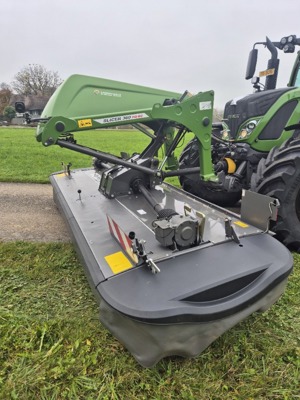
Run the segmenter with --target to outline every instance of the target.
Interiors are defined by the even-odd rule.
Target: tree
[[[8,83],[2,82],[0,85],[0,90],[7,89],[11,91],[10,85],[6,84]]]
[[[57,72],[47,70],[44,66],[37,64],[30,64],[25,67],[19,72],[15,75],[14,80],[11,84],[12,87],[16,93],[24,95],[36,95],[51,96],[55,90],[60,84],[62,82]]]
[[[3,83],[1,83],[0,86],[0,115],[2,115],[5,108],[6,107],[9,105],[12,94],[12,92],[10,88],[7,84]]]
[[[14,108],[15,107],[7,106],[4,109],[3,114],[9,121],[10,123],[12,119],[16,116],[16,112]]]
[[[213,113],[213,121],[216,122],[222,122],[223,118],[223,110],[216,108],[214,108]]]

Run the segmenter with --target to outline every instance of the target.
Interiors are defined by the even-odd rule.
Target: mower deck
[[[155,238],[151,225],[157,214],[142,195],[131,194],[112,199],[105,198],[98,190],[101,176],[92,169],[71,171],[70,177],[64,173],[54,173],[51,177],[55,201],[67,223],[90,284],[100,304],[100,320],[128,349],[140,364],[147,367],[152,366],[162,358],[171,355],[190,357],[196,356],[224,332],[254,312],[268,309],[283,292],[287,278],[292,268],[292,258],[290,252],[270,235],[257,228],[242,222],[237,215],[196,198],[167,184],[163,184],[151,192],[157,201],[168,208],[172,208],[180,214],[184,214],[184,207],[187,203],[193,211],[201,213],[206,217],[201,245],[177,252],[163,247]],[[137,265],[124,243],[129,232],[134,232],[137,238],[145,240],[146,251],[161,272],[154,274],[144,265]],[[240,242],[238,243],[225,235],[224,222],[229,217]]]

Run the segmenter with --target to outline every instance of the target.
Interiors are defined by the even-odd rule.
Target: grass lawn
[[[81,399],[88,400],[101,399],[154,399],[159,400],[178,399],[249,400],[300,399],[299,383],[300,369],[300,283],[300,256],[294,253],[295,267],[284,294],[268,312],[254,315],[227,332],[198,357],[190,360],[173,357],[162,360],[153,369],[143,369],[112,335],[100,324],[97,305],[71,244],[50,243],[46,244],[20,242],[0,243],[0,399],[40,400]],[[61,169],[61,162],[71,162],[75,168],[91,165],[89,157],[55,147],[46,149],[34,141],[34,130],[0,128],[0,181],[47,182],[50,173]],[[101,143],[97,132],[86,137],[84,144],[107,151],[140,151],[148,139],[139,133],[105,131]],[[129,148],[123,148],[125,141]]]
[[[4,182],[22,182],[49,183],[49,175],[54,172],[62,170],[62,162],[66,164],[72,162],[72,168],[78,168],[89,167],[93,164],[91,157],[67,149],[63,149],[58,146],[45,147],[40,143],[35,140],[35,129],[25,128],[0,128],[0,181]],[[76,134],[77,143],[106,152],[110,152],[119,156],[121,151],[125,151],[131,154],[135,152],[141,152],[151,140],[142,133],[132,130],[106,130],[102,131],[92,131]],[[189,139],[186,140],[177,151],[180,152]],[[176,177],[174,181],[178,182]]]
[[[25,128],[12,128],[0,128],[0,181],[13,182],[22,182],[49,183],[49,174],[63,169],[61,163],[72,163],[72,168],[90,167],[92,162],[90,157],[67,149],[63,149],[58,146],[54,146],[47,148],[35,140],[35,129]],[[113,152],[119,156],[121,151],[141,151],[150,140],[144,135],[133,131],[125,131],[109,130],[104,131],[92,131],[76,136],[78,143],[107,152]]]
[[[266,313],[253,315],[226,333],[195,359],[190,360],[173,357],[160,362],[152,369],[143,369],[111,334],[99,322],[98,309],[71,244],[36,244],[19,242],[0,244],[0,291],[1,295],[0,316],[0,399],[162,399],[226,399],[230,400],[237,399],[285,399],[290,400],[299,398],[300,350],[299,346],[300,316],[300,302],[299,291],[300,269],[299,257],[295,257],[295,270],[290,278],[287,290],[277,303]]]

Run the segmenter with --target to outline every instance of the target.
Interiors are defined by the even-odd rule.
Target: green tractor
[[[279,66],[278,49],[286,53],[293,53],[296,45],[300,45],[300,39],[293,35],[282,38],[280,42],[273,42],[268,38],[263,42],[255,43],[249,55],[246,75],[246,79],[251,79],[255,92],[242,98],[230,100],[225,106],[223,122],[219,124],[213,124],[211,150],[213,166],[218,178],[217,182],[206,180],[197,173],[183,175],[179,177],[182,187],[187,191],[206,200],[222,206],[233,206],[240,200],[243,189],[247,189],[277,198],[280,203],[277,222],[273,222],[271,227],[278,239],[288,247],[300,252],[300,96],[300,52],[298,52],[287,87],[278,89],[276,85]],[[187,144],[180,157],[179,161],[180,169],[199,167],[199,144],[196,137]],[[258,50],[257,45],[264,45],[271,54],[266,71],[261,71],[258,78],[254,76],[257,62]],[[265,77],[265,84],[260,83],[260,77]]]

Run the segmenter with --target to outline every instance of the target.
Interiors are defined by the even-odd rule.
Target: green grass
[[[226,333],[197,358],[190,360],[172,357],[161,361],[153,369],[143,369],[112,335],[99,323],[98,308],[71,244],[37,244],[17,242],[0,244],[0,291],[1,295],[0,316],[0,399],[173,399],[271,399],[299,399],[300,347],[300,299],[299,295],[300,261],[299,256],[295,256],[295,269],[290,279],[286,292],[267,313],[255,314]]]
[[[295,266],[284,294],[268,312],[254,315],[227,332],[198,357],[190,360],[173,357],[162,360],[153,369],[143,369],[112,335],[100,324],[97,305],[71,244],[52,243],[46,244],[19,242],[0,243],[0,399],[32,400],[91,399],[152,399],[161,400],[176,399],[250,400],[299,399],[300,351],[300,300],[299,291],[300,269],[300,255],[294,254]],[[45,148],[34,140],[34,129],[0,128],[0,181],[47,183],[49,174],[61,169],[61,162],[71,162],[75,168],[91,166],[90,157],[55,147]],[[142,150],[148,140],[144,135],[130,131],[105,131],[79,135],[77,139],[86,145],[117,154],[125,150],[130,153]]]
[[[91,157],[67,149],[63,149],[58,146],[54,146],[47,148],[35,140],[35,129],[25,128],[0,128],[0,181],[13,182],[26,182],[45,183],[49,182],[48,176],[52,173],[63,169],[61,163],[72,163],[72,168],[77,168],[90,167],[92,164]],[[78,143],[107,152],[113,152],[118,155],[123,151],[138,152],[142,150],[149,141],[145,135],[132,131],[104,130],[106,131],[92,131],[76,136]]]
[[[50,174],[63,169],[62,162],[66,164],[72,162],[72,168],[80,168],[89,167],[93,164],[91,157],[67,149],[63,149],[58,146],[45,147],[40,143],[35,140],[35,129],[25,128],[10,128],[0,128],[0,181],[5,182],[23,182],[48,183]],[[106,152],[110,152],[119,156],[121,151],[125,151],[131,154],[135,152],[141,152],[151,140],[148,137],[137,131],[131,130],[106,130],[102,131],[91,131],[77,134],[76,138],[79,144],[80,144]],[[181,148],[178,152],[183,149],[183,143]],[[158,156],[162,156],[161,152]]]

